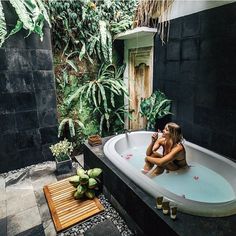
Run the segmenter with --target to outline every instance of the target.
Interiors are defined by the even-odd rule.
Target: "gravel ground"
[[[76,225],[66,231],[57,235],[62,236],[69,236],[73,235],[74,236],[79,235],[83,235],[83,233],[92,227],[108,219],[112,221],[114,225],[115,225],[122,236],[130,236],[134,235],[130,229],[128,227],[125,222],[121,217],[118,212],[114,209],[108,201],[103,194],[101,194],[98,196],[101,203],[104,207],[105,208],[104,212],[90,218],[82,223]]]
[[[60,236],[71,236],[69,235],[76,236],[82,236],[87,230],[100,223],[106,220],[110,220],[116,227],[122,236],[129,236],[134,235],[133,233],[128,227],[117,211],[113,208],[109,202],[102,193],[98,197],[105,210],[101,213],[92,217],[87,220],[80,223],[58,234]],[[0,174],[0,177],[14,179],[12,180],[17,182],[21,176],[22,173],[27,173],[32,169],[36,167],[42,168],[42,167],[54,164],[54,162],[50,161],[46,162],[45,162],[34,165],[28,166],[24,168],[19,169]],[[78,163],[73,163],[73,167],[77,168],[78,167]]]

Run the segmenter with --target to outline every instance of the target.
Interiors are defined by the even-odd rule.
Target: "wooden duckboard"
[[[103,212],[104,208],[96,197],[92,200],[75,200],[73,196],[76,188],[72,186],[69,182],[69,178],[62,180],[52,184],[48,185],[43,188],[45,196],[46,197],[51,214],[57,232],[58,232],[67,228],[98,213]]]

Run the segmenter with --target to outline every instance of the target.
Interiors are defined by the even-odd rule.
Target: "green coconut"
[[[84,174],[80,176],[80,184],[82,184],[83,185],[88,183],[89,177],[88,175]]]
[[[102,169],[100,168],[95,168],[88,171],[88,173],[89,177],[94,178],[98,177],[102,172]]]
[[[84,197],[84,193],[81,193],[77,191],[74,193],[74,198],[76,199],[80,199]]]
[[[85,185],[78,185],[77,188],[77,192],[82,193],[80,194],[84,194],[86,192],[87,188]]]
[[[96,179],[92,178],[89,178],[88,183],[88,188],[90,188],[91,189],[96,187],[97,186],[97,182]]]
[[[80,176],[85,174],[85,170],[81,168],[78,168],[77,171],[77,175]]]
[[[89,191],[88,189],[85,193],[86,197],[90,198],[88,199],[93,199],[95,197],[95,193],[94,190],[89,189]]]
[[[80,179],[80,178],[77,174],[76,176],[72,176],[69,180],[70,183],[75,187],[77,187],[78,186],[80,182],[79,183]]]

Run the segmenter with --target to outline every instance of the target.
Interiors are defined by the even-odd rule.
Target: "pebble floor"
[[[47,219],[44,219],[44,214],[40,214],[41,221],[41,225],[42,225],[44,229],[44,233],[41,235],[52,236],[56,235],[63,236],[67,236],[71,235],[75,236],[79,235],[80,236],[86,235],[86,231],[91,230],[93,227],[98,225],[103,222],[109,222],[115,226],[120,234],[120,235],[125,236],[135,235],[129,228],[125,222],[116,210],[112,206],[102,193],[98,197],[105,210],[101,213],[97,215],[93,216],[85,221],[79,223],[64,231],[57,234],[54,227],[52,225],[51,229],[47,228],[44,223]],[[13,179],[21,173],[28,172],[35,169],[39,168],[40,170],[45,168],[46,170],[49,166],[51,168],[56,163],[52,162],[46,162],[30,166],[16,170],[10,171],[6,173],[0,174],[1,179],[9,179],[9,177]],[[35,195],[35,200],[37,203],[40,212],[43,209],[40,209],[40,203]],[[74,161],[73,165],[74,169],[78,167],[78,163]],[[16,179],[14,184],[17,184],[18,179]],[[38,181],[40,181],[40,174],[38,177]],[[15,234],[8,234],[7,232],[6,236],[11,235]],[[96,232],[95,230],[94,236],[96,236]],[[58,176],[54,176],[54,178]],[[45,179],[45,174],[44,177]],[[25,232],[20,232],[23,233]]]

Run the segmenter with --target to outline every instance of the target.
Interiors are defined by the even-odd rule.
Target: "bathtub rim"
[[[153,197],[155,198],[158,196],[164,196],[168,200],[173,203],[177,205],[180,211],[186,213],[193,215],[209,217],[219,217],[228,216],[236,214],[236,198],[232,200],[226,202],[218,203],[209,203],[197,201],[186,199],[162,187],[157,185],[148,177],[142,174],[136,169],[131,165],[127,165],[127,161],[121,158],[119,154],[115,150],[115,146],[116,142],[125,137],[125,135],[131,135],[129,134],[120,134],[109,139],[105,144],[103,148],[104,153],[107,158],[123,173],[132,181],[143,189]],[[224,161],[228,164],[232,165],[236,170],[236,163],[230,160],[225,157],[207,149],[192,143],[185,141],[187,145],[193,148],[206,153],[210,155],[214,155],[216,158]],[[131,133],[136,134],[149,133],[151,134],[155,132],[147,131],[135,131]],[[122,171],[122,166],[126,165],[127,169],[127,173]],[[148,190],[146,190],[146,185],[150,186]]]

